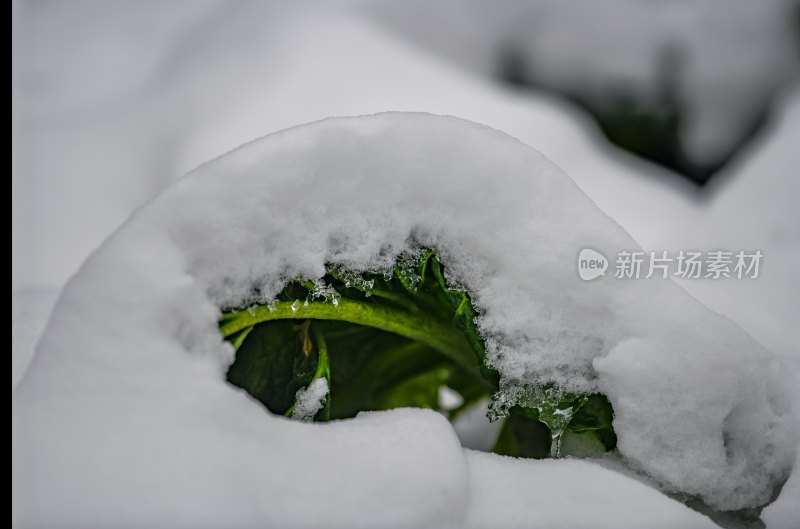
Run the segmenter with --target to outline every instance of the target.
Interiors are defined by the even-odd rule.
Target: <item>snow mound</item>
[[[509,529],[538,527],[573,529],[596,529],[600,527],[642,529],[713,529],[719,527],[709,519],[675,501],[670,501],[663,495],[642,483],[591,462],[571,459],[561,460],[523,460],[479,452],[466,451],[472,486],[465,525],[471,529],[493,529],[498,527],[497,512],[503,512],[502,528]]]
[[[401,252],[420,245],[437,249],[451,281],[470,290],[492,363],[501,373],[505,399],[512,403],[522,387],[552,381],[565,390],[606,393],[614,406],[620,450],[630,463],[670,490],[699,496],[717,509],[733,509],[764,504],[787,477],[793,464],[795,441],[788,386],[775,359],[736,325],[707,309],[670,281],[580,281],[574,266],[579,250],[588,246],[608,256],[638,246],[617,224],[600,211],[562,171],[533,149],[498,131],[454,118],[408,113],[385,113],[367,117],[330,119],[267,136],[199,168],[139,211],[89,259],[64,289],[14,403],[15,485],[21,506],[16,516],[42,525],[70,520],[87,525],[110,525],[122,518],[138,525],[171,519],[173,526],[265,525],[389,526],[446,525],[464,511],[466,468],[453,431],[441,417],[419,411],[398,411],[324,425],[291,422],[265,413],[259,404],[224,382],[233,354],[216,329],[221,307],[272,298],[290,279],[323,277],[326,262],[362,271],[391,266]]]

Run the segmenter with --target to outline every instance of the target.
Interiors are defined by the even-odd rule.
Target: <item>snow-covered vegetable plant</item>
[[[493,414],[510,417],[496,450],[514,454],[600,453],[615,446],[620,460],[667,492],[691,498],[719,511],[754,509],[769,502],[791,471],[797,438],[787,380],[777,361],[733,322],[709,310],[669,280],[579,280],[574,267],[578,252],[586,246],[606,255],[638,246],[620,227],[597,208],[564,173],[536,151],[503,133],[458,119],[421,114],[389,113],[365,117],[326,120],[268,136],[198,168],[137,212],[87,260],[62,293],[13,402],[15,519],[27,526],[348,527],[466,526],[470,524],[477,486],[470,477],[508,464],[463,453],[445,417],[429,410],[391,410],[323,424],[283,418],[334,418],[410,404],[436,408],[431,388],[446,385],[461,394],[465,405],[489,395]]]
[[[225,313],[219,327],[237,351],[236,360],[228,371],[228,380],[245,389],[275,413],[306,419],[328,420],[353,417],[360,411],[412,406],[441,410],[440,392],[444,386],[459,393],[462,403],[448,413],[452,419],[464,410],[499,391],[497,372],[486,364],[486,351],[476,323],[477,316],[467,292],[448,288],[441,263],[432,250],[420,250],[400,255],[397,264],[381,273],[351,273],[339,267],[329,267],[323,279],[292,282],[272,302]],[[570,442],[566,445],[582,455],[600,455],[616,446],[610,405],[603,395],[572,395],[552,386],[530,388],[528,397],[513,408],[513,418],[506,422],[495,450],[503,454],[539,457],[562,454],[562,438],[565,434]],[[492,418],[510,416],[509,409],[492,409]]]
[[[450,418],[499,391],[497,372],[486,364],[486,350],[476,323],[478,317],[467,292],[449,289],[441,263],[432,250],[420,250],[400,255],[397,264],[381,273],[351,273],[339,267],[329,267],[323,279],[292,282],[271,302],[224,314],[219,328],[237,350],[236,360],[228,372],[228,380],[245,389],[274,412],[304,419],[330,420],[353,417],[360,411],[412,406],[442,410],[439,395],[443,387],[456,391],[461,398],[460,406],[447,411]],[[600,455],[616,445],[610,404],[602,395],[571,395],[554,386],[533,387],[524,401],[516,405],[499,438],[496,451],[508,455],[562,455],[562,438],[566,433],[571,447],[582,455]],[[510,416],[509,409],[492,409],[492,418]]]

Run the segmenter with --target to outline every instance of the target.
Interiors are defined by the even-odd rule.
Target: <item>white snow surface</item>
[[[82,526],[112,525],[122,519],[134,526],[171,522],[172,526],[264,525],[397,526],[461,524],[469,490],[466,464],[451,426],[434,413],[402,410],[324,425],[300,424],[268,415],[259,404],[223,381],[233,353],[215,327],[220,307],[251,301],[254,287],[268,300],[291,278],[321,278],[326,262],[372,270],[389,265],[400,252],[418,244],[437,248],[453,283],[470,289],[491,356],[512,396],[515,384],[555,380],[566,389],[605,392],[614,404],[620,449],[631,465],[659,482],[665,490],[696,494],[720,510],[762,504],[789,473],[795,453],[796,433],[788,385],[776,360],[731,321],[708,310],[670,281],[579,281],[573,263],[580,248],[589,245],[607,255],[637,245],[617,224],[601,212],[563,172],[537,152],[503,133],[458,119],[421,114],[389,113],[367,117],[326,120],[265,137],[199,168],[139,211],[86,262],[64,290],[13,405],[15,515],[21,525],[50,525],[68,520]]]
[[[599,527],[665,529],[694,529],[719,527],[711,521],[677,502],[669,503],[664,501],[665,497],[644,484],[591,462],[573,459],[557,460],[525,460],[466,450],[472,484],[466,525],[471,528],[492,529],[499,527],[496,513],[503,512],[502,525],[504,529],[546,528],[559,529],[595,529]]]
[[[45,326],[59,293],[59,289],[41,287],[12,290],[12,388],[16,387],[26,370],[32,356],[34,348]]]
[[[761,248],[766,256],[765,267],[758,281],[688,281],[680,283],[706,305],[731,318],[794,368],[795,381],[800,373],[800,337],[795,321],[800,311],[795,264],[800,258],[800,219],[794,198],[800,191],[796,170],[800,157],[795,146],[800,129],[800,93],[789,94],[776,107],[773,125],[701,193],[667,172],[607,147],[589,119],[554,99],[530,91],[522,95],[456,69],[361,18],[328,5],[199,2],[139,3],[131,10],[123,3],[77,1],[13,4],[13,115],[12,286],[62,285],[92,250],[138,206],[178,175],[207,159],[264,133],[328,116],[370,113],[388,109],[421,110],[462,116],[504,130],[541,150],[568,172],[588,195],[648,250]],[[50,309],[29,289],[12,295],[12,384],[21,376]],[[800,497],[796,472],[779,497],[762,515],[770,528],[795,528]],[[466,446],[491,447],[495,430],[476,413],[466,438],[461,424],[455,425]],[[462,43],[482,44],[474,31]],[[744,61],[757,70],[769,64],[758,61]],[[445,29],[454,30],[458,21],[449,19]],[[635,509],[634,499],[619,509]]]
[[[800,519],[800,473],[794,471],[785,485],[778,500],[766,507],[762,513],[761,518],[769,529],[795,529]]]

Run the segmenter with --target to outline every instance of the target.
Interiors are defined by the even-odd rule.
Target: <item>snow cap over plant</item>
[[[704,307],[669,280],[621,281],[607,276],[586,283],[579,278],[574,264],[581,249],[589,247],[606,256],[638,247],[623,229],[596,207],[565,174],[538,152],[501,132],[455,118],[411,113],[388,113],[365,117],[329,119],[259,139],[197,169],[139,211],[87,261],[65,289],[18,396],[20,431],[30,458],[64,468],[93,457],[126,458],[136,445],[123,435],[152,424],[158,433],[137,458],[138,469],[122,487],[133,504],[151,480],[167,474],[167,488],[176,474],[195,463],[177,455],[188,438],[202,447],[217,443],[238,451],[236,435],[246,438],[251,455],[282,462],[285,454],[323,453],[304,433],[336,440],[344,426],[296,424],[271,417],[223,381],[233,355],[216,328],[220,308],[270,301],[290,280],[322,278],[328,264],[354,271],[375,271],[391,267],[402,252],[419,247],[434,248],[445,265],[449,282],[470,292],[491,365],[501,373],[500,404],[511,405],[535,385],[552,384],[565,391],[605,393],[613,403],[619,451],[636,467],[670,490],[698,496],[719,510],[764,505],[792,468],[795,435],[786,384],[774,359],[734,323]],[[94,464],[82,469],[84,490],[107,490],[110,476]],[[32,482],[48,480],[43,497],[56,497],[70,486],[39,467],[27,478]],[[399,459],[413,453],[444,468],[451,464],[433,442],[422,448],[397,453]],[[419,494],[445,499],[458,480],[442,477]],[[215,480],[227,467],[206,461],[191,474],[200,480]],[[317,463],[332,469],[360,458],[355,448]],[[255,481],[249,491],[269,490],[274,494],[304,486],[290,479],[284,488]],[[361,475],[352,470],[315,486],[336,488]],[[442,522],[441,507],[421,500],[430,521]],[[372,471],[400,480],[398,471],[422,468],[425,462],[404,469]],[[150,452],[165,455],[170,465],[149,463]],[[362,446],[364,462],[373,457],[378,445]],[[85,448],[88,440],[105,447],[99,456]],[[62,443],[49,438],[54,423],[60,428]],[[376,488],[361,487],[353,494],[368,494]],[[211,451],[225,462],[227,450]]]

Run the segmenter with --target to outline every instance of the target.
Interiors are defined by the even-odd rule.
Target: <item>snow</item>
[[[317,413],[324,405],[329,391],[327,379],[323,378],[314,379],[307,388],[303,388],[298,391],[295,398],[295,404],[292,416],[293,419],[304,421],[311,421]]]
[[[766,347],[779,354],[796,381],[800,373],[797,320],[800,309],[797,272],[799,211],[792,201],[800,190],[796,176],[800,94],[790,92],[775,109],[776,126],[763,135],[701,195],[671,174],[610,149],[586,117],[555,100],[535,93],[518,94],[464,73],[389,34],[358,15],[324,6],[248,3],[175,2],[139,4],[131,10],[122,3],[58,2],[14,4],[12,186],[12,287],[62,285],[84,259],[135,209],[178,175],[200,163],[264,133],[329,116],[363,114],[389,109],[421,110],[464,117],[498,128],[539,149],[566,171],[601,209],[622,225],[644,248],[654,250],[719,247],[764,249],[767,265],[758,281],[684,282],[680,285],[716,312],[729,316]],[[50,307],[26,309],[26,303],[36,304],[32,290],[12,293],[12,386],[26,365]],[[793,527],[800,499],[795,472],[779,499],[763,512],[768,527]],[[477,413],[469,424],[455,423],[465,446],[490,447],[496,431]],[[777,54],[767,61],[754,60],[728,70],[733,73],[768,67]],[[484,45],[475,30],[462,43]],[[457,19],[450,19],[436,31],[457,28]],[[732,62],[759,51],[750,47]],[[564,516],[580,516],[577,505]],[[715,2],[692,3],[698,10]],[[417,17],[419,25],[434,19]],[[19,511],[15,493],[12,512]]]
[[[488,77],[500,76],[510,53],[515,55],[519,75],[532,83],[601,105],[621,97],[631,98],[639,106],[659,109],[666,90],[673,90],[683,111],[680,135],[689,159],[696,164],[714,163],[745,138],[772,96],[797,79],[800,72],[794,23],[796,4],[793,0],[726,0],[655,2],[647,0],[617,0],[613,2],[541,0],[506,1],[502,9],[484,0],[454,0],[393,2],[389,0],[355,0],[359,8],[419,45],[426,46],[459,64]]]
[[[16,290],[12,290],[12,388],[16,387],[23,375],[32,356],[34,348],[44,328],[59,293],[59,289],[39,287]]]
[[[714,310],[731,317],[767,348],[787,358],[798,358],[800,335],[794,322],[800,311],[800,298],[788,293],[798,288],[798,277],[793,265],[800,260],[800,212],[793,201],[800,191],[800,184],[793,170],[800,162],[800,155],[795,146],[800,130],[800,91],[794,90],[780,99],[774,123],[741,159],[712,180],[703,194],[692,193],[679,184],[671,185],[654,173],[649,180],[636,175],[630,169],[646,169],[639,164],[629,164],[627,171],[600,168],[593,175],[589,167],[597,157],[587,156],[587,162],[562,158],[556,160],[600,207],[623,226],[646,250],[715,249],[761,249],[765,256],[765,271],[756,281],[681,281],[681,286]]]
[[[366,415],[348,423],[309,424],[268,416],[258,404],[220,383],[194,377],[195,385],[182,381],[178,394],[153,391],[162,383],[152,382],[149,397],[136,387],[137,398],[94,409],[92,423],[72,406],[55,405],[26,420],[47,419],[60,431],[58,442],[63,452],[36,453],[37,459],[20,462],[28,480],[18,485],[15,513],[19,526],[144,527],[311,527],[392,527],[447,526],[461,515],[467,480],[463,456],[446,419],[432,412],[405,410]],[[46,481],[35,471],[49,468]],[[35,487],[35,498],[24,495]]]
[[[574,460],[523,460],[468,450],[466,455],[469,466],[472,485],[465,527],[473,528],[498,528],[497,512],[503,512],[502,527],[509,529],[537,527],[559,529],[594,529],[598,527],[669,529],[679,527],[683,529],[717,528],[712,521],[637,481],[588,461]]]
[[[554,380],[569,390],[606,392],[615,407],[620,450],[634,468],[646,472],[667,490],[696,494],[719,509],[760,505],[789,473],[795,453],[795,434],[786,382],[772,356],[730,321],[706,309],[671,281],[579,281],[573,267],[578,250],[588,244],[605,254],[637,246],[622,228],[600,211],[562,171],[533,149],[500,132],[462,120],[415,113],[386,113],[367,117],[326,120],[266,137],[198,168],[139,211],[90,258],[66,286],[14,401],[14,461],[22,520],[43,524],[59,519],[110,525],[118,519],[218,525],[226,516],[243,525],[269,522],[314,524],[335,507],[340,518],[325,519],[328,524],[449,524],[462,510],[467,485],[457,439],[443,418],[409,411],[325,426],[297,425],[269,416],[258,404],[224,382],[224,374],[233,356],[215,326],[220,307],[251,302],[256,288],[266,302],[291,278],[321,278],[326,262],[372,270],[392,264],[398,254],[416,244],[437,248],[452,281],[471,290],[493,363],[500,369],[508,398],[513,399],[519,385]],[[341,487],[376,511],[357,511],[323,493]],[[289,472],[293,461],[302,460],[303,468],[321,470],[313,479]],[[359,428],[372,428],[386,437],[375,440]],[[311,509],[298,501],[323,496]]]
[[[456,409],[463,404],[463,397],[457,392],[446,386],[440,386],[438,393],[438,401],[440,409],[447,411]]]
[[[452,423],[453,427],[456,432],[463,447],[465,448],[487,452],[491,451],[500,433],[503,422],[501,421],[490,422],[487,417],[489,404],[491,404],[488,399],[467,409],[460,413]]]
[[[769,529],[794,529],[800,519],[800,474],[795,470],[785,485],[778,500],[765,508],[761,517]]]
[[[514,134],[558,161],[584,157],[591,177],[599,177],[597,166],[613,172],[626,170],[604,160],[585,132],[586,117],[547,97],[525,97],[494,87],[408,46],[357,14],[323,5],[253,2],[210,4],[174,1],[163,14],[160,3],[136,5],[161,22],[132,28],[127,10],[115,11],[117,5],[90,1],[42,4],[35,10],[23,4],[18,15],[19,41],[14,49],[21,57],[15,62],[14,135],[12,282],[16,288],[44,284],[62,284],[97,246],[135,209],[176,178],[204,162],[268,132],[332,116],[368,114],[388,110],[423,111],[464,117]],[[151,82],[133,82],[106,63],[90,61],[92,48],[116,47],[126,72],[139,72]],[[65,10],[70,12],[71,24],[53,24]],[[56,95],[63,93],[92,95],[78,100]],[[44,77],[48,92],[32,89]],[[164,43],[157,50],[149,45],[151,41]],[[87,104],[97,100],[107,101],[104,106]]]

